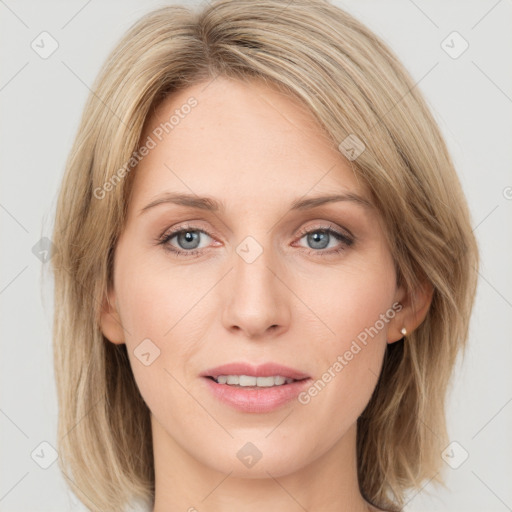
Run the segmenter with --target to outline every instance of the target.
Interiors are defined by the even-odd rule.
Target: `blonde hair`
[[[466,202],[443,138],[421,94],[399,60],[376,35],[349,14],[324,0],[296,0],[291,3],[277,0],[219,0],[196,12],[180,6],[163,7],[144,16],[129,30],[109,56],[92,88],[67,165],[58,200],[53,240],[58,250],[52,259],[55,283],[54,358],[59,408],[58,435],[59,463],[74,492],[92,511],[120,510],[134,500],[153,500],[154,472],[149,410],[139,392],[131,370],[125,346],[111,343],[103,337],[99,324],[100,306],[112,281],[113,254],[123,225],[134,171],[117,178],[116,185],[98,199],[98,192],[129,160],[140,145],[144,124],[165,97],[190,85],[223,76],[245,81],[257,79],[296,97],[314,114],[335,146],[354,136],[366,146],[355,160],[348,159],[357,177],[368,187],[385,224],[399,282],[412,292],[425,279],[434,289],[431,306],[423,323],[403,340],[387,346],[383,368],[373,396],[358,422],[357,446],[359,483],[362,495],[377,507],[393,510],[403,505],[407,490],[419,488],[425,478],[440,479],[441,452],[447,443],[444,399],[457,355],[467,342],[469,320],[475,294],[478,254]]]

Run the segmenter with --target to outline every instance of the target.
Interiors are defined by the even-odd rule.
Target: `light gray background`
[[[0,407],[0,510],[9,512],[84,510],[70,494],[55,462],[45,471],[30,457],[35,448],[42,462],[50,450],[38,446],[43,440],[55,446],[57,413],[51,347],[52,297],[51,281],[42,286],[41,273],[44,266],[31,250],[43,235],[50,237],[56,196],[63,169],[89,89],[108,52],[126,29],[146,11],[166,4],[161,1],[46,1],[0,0],[0,59],[1,145],[0,224],[1,228],[0,297],[1,312]],[[450,437],[467,451],[470,457],[456,470],[445,464],[447,491],[427,483],[419,494],[412,495],[406,511],[475,511],[496,512],[512,510],[512,374],[510,370],[512,350],[512,272],[510,262],[512,247],[512,70],[512,0],[451,1],[431,0],[349,0],[334,2],[363,21],[395,50],[421,88],[446,138],[468,198],[482,257],[479,285],[466,359],[458,368],[447,405]],[[49,32],[60,44],[56,52],[44,60],[30,47],[33,40],[43,31]],[[458,59],[451,58],[440,45],[452,31],[458,31],[470,46]]]

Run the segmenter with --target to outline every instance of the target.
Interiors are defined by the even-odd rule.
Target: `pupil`
[[[187,249],[194,249],[195,247],[193,244],[198,241],[199,236],[196,232],[186,231],[181,234],[180,246],[181,245]],[[192,246],[189,245],[192,244]]]
[[[326,247],[328,244],[328,233],[327,233],[323,231],[318,231],[309,236],[309,241],[313,246],[314,248],[318,248],[322,249]],[[316,244],[320,243],[319,244],[321,245],[314,245]]]

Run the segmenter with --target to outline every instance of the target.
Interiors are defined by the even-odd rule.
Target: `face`
[[[218,77],[214,82],[197,84],[168,98],[148,122],[142,140],[156,143],[136,168],[126,224],[115,251],[114,284],[108,295],[113,308],[102,316],[102,329],[109,341],[126,344],[135,380],[152,414],[152,422],[160,436],[153,441],[177,446],[205,466],[221,472],[252,477],[279,476],[301,468],[336,447],[364,409],[376,385],[387,343],[400,338],[396,304],[403,292],[397,288],[393,262],[378,212],[371,205],[370,196],[335,146],[331,145],[312,115],[295,100],[260,83],[243,83]],[[296,370],[310,379],[280,387],[247,389],[217,383],[202,374],[227,363],[247,363],[255,367],[271,362]],[[266,462],[249,467],[240,463],[240,449],[253,450],[255,445]],[[209,197],[210,202],[166,201],[172,194],[185,194],[196,200]],[[342,198],[330,202],[310,201],[315,198],[336,195]],[[172,129],[161,129],[174,113]],[[274,368],[274,376],[286,371]],[[228,374],[248,374],[240,370]]]

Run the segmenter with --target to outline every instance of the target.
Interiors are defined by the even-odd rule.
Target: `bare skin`
[[[101,322],[103,334],[113,343],[126,343],[136,381],[151,412],[156,482],[154,512],[183,511],[236,512],[285,511],[364,512],[375,509],[362,497],[357,480],[356,421],[368,403],[380,372],[386,344],[402,339],[402,326],[410,332],[425,318],[431,295],[417,289],[414,309],[405,290],[397,286],[392,257],[384,237],[381,219],[374,207],[352,199],[331,202],[309,209],[291,210],[292,201],[333,194],[352,194],[372,202],[339,151],[329,143],[313,116],[295,100],[261,83],[245,84],[220,77],[210,84],[197,84],[167,98],[147,124],[142,141],[192,97],[198,102],[137,166],[125,227],[115,252],[114,284],[104,305]],[[300,370],[316,381],[346,352],[360,333],[375,324],[397,302],[402,306],[385,324],[306,405],[296,399],[268,413],[250,413],[237,410],[215,398],[200,373],[209,368],[237,360],[257,364],[273,361]],[[140,211],[166,191],[211,197],[225,204],[225,210],[211,211],[165,202]],[[146,367],[133,352],[145,338],[160,350],[159,356]],[[249,468],[236,455],[250,441],[261,454],[261,459]],[[241,245],[262,253],[250,264],[236,250]],[[158,245],[161,236],[181,227],[186,231]],[[340,239],[321,231],[330,228],[344,236]],[[242,245],[248,235],[256,241],[250,246]]]

